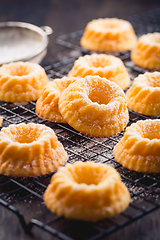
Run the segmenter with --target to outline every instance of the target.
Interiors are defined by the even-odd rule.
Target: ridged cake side
[[[160,171],[160,120],[156,119],[157,120],[152,120],[148,119],[150,120],[141,120],[137,122],[132,124],[131,126],[127,128],[125,133],[123,137],[120,141],[115,147],[113,153],[114,156],[117,161],[125,167],[131,170],[139,171],[140,172],[155,173],[159,173]]]
[[[67,218],[83,220],[88,221],[97,221],[106,218],[111,217],[125,210],[128,205],[130,201],[130,196],[128,190],[122,182],[120,177],[117,171],[113,168],[109,166],[100,163],[88,162],[77,162],[73,164],[68,164],[64,167],[59,168],[56,174],[52,177],[51,182],[46,191],[44,195],[44,200],[46,205],[52,212],[57,214],[60,216],[64,216]]]
[[[152,73],[147,73],[139,75],[134,81],[132,87],[127,91],[126,95],[128,108],[136,112],[147,115],[153,115],[155,116],[160,115],[160,73],[158,72],[154,72]]]
[[[15,102],[32,101],[37,100],[38,96],[39,98],[45,86],[48,82],[48,78],[43,68],[39,65],[34,63],[24,62],[15,62],[17,63],[12,63],[3,65],[0,69],[0,100],[2,101],[11,102]]]
[[[63,117],[67,122],[70,125],[77,130],[84,134],[96,137],[107,137],[115,135],[122,131],[126,126],[128,122],[128,112],[127,108],[125,95],[122,89],[118,85],[113,82],[107,80],[98,76],[88,76],[84,78],[71,84],[67,89],[65,89],[59,100],[59,108],[61,113]]]
[[[145,35],[144,35],[141,37],[139,39],[136,46],[132,51],[131,54],[131,58],[134,63],[140,67],[152,70],[160,70],[160,33],[149,33]]]
[[[49,121],[66,123],[66,122],[63,118],[60,112],[59,113],[59,108],[58,104],[60,95],[61,95],[65,88],[66,88],[73,82],[77,80],[76,78],[70,78],[64,77],[61,79],[56,79],[51,82],[47,85],[46,86],[40,98],[37,100],[36,105],[36,111],[39,116],[45,119],[48,119]]]
[[[130,83],[130,78],[128,73],[121,59],[118,58],[111,55],[101,54],[93,54],[91,55],[86,55],[82,57],[79,57],[79,59],[75,61],[73,68],[71,70],[68,75],[70,77],[84,77],[88,75],[93,75],[91,76],[97,75],[101,77],[103,77],[109,80],[114,82],[123,89],[125,89],[129,87]]]
[[[6,128],[2,128],[0,135],[0,174],[15,177],[26,177],[43,175],[54,172],[58,167],[64,165],[67,160],[67,155],[62,145],[58,140],[53,130],[48,127],[44,125],[31,123],[27,124],[22,123],[15,125],[13,124]]]
[[[127,51],[132,49],[135,45],[137,41],[137,38],[133,29],[132,25],[127,21],[121,19],[113,18],[103,18],[105,19],[99,18],[101,19],[95,19],[88,23],[86,27],[83,35],[80,41],[81,46],[89,50],[94,51],[106,52]]]

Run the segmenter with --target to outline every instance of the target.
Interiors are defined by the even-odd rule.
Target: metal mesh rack
[[[57,239],[70,240],[76,239],[91,240],[95,240],[100,239],[131,223],[153,211],[160,208],[160,174],[148,174],[140,173],[123,168],[119,163],[117,163],[112,155],[112,151],[115,145],[123,135],[123,132],[116,136],[108,138],[98,138],[88,137],[78,132],[66,124],[53,123],[38,117],[35,112],[35,102],[29,102],[23,105],[19,105],[15,103],[0,102],[0,115],[4,116],[3,127],[13,123],[32,122],[44,124],[52,128],[55,132],[58,138],[64,146],[69,156],[68,162],[73,163],[78,160],[85,161],[89,160],[109,164],[114,167],[120,174],[123,181],[129,189],[132,199],[132,201],[128,208],[122,213],[115,217],[94,223],[69,220],[55,215],[49,212],[45,206],[43,200],[43,194],[51,179],[51,175],[35,178],[12,178],[0,175],[0,204],[17,215],[19,221],[23,228],[28,233],[32,233],[34,228],[40,229],[52,235]],[[159,9],[129,18],[134,26],[139,35],[144,33],[150,29],[150,31],[160,31],[160,27],[158,24],[160,21],[160,8]],[[71,58],[45,67],[48,76],[52,79],[66,75],[71,68],[76,58]],[[78,43],[83,31],[79,31],[58,38],[57,42],[77,51],[82,55],[87,52],[80,47]],[[136,77],[140,73],[145,71],[133,65],[130,60],[130,52],[117,54],[124,62],[132,78]],[[130,111],[129,112],[130,118],[129,125],[138,120],[147,119],[149,117]],[[150,16],[148,26],[146,22]],[[142,28],[145,24],[146,28]]]

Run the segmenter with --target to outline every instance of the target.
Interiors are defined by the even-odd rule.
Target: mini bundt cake
[[[39,116],[50,121],[56,122],[60,122],[64,123],[66,122],[59,111],[59,105],[58,107],[59,98],[64,90],[66,88],[73,82],[77,79],[75,78],[70,78],[64,77],[61,79],[56,79],[51,82],[45,86],[44,90],[40,98],[37,100],[36,105],[36,111]]]
[[[97,75],[101,77],[104,77],[109,80],[114,82],[123,89],[125,89],[129,87],[130,83],[130,78],[128,73],[121,59],[118,58],[110,55],[102,54],[94,54],[90,55],[86,55],[82,57],[79,57],[79,59],[75,61],[73,68],[71,70],[68,75],[70,77],[82,77],[82,78],[88,75],[93,75],[91,76]]]
[[[13,124],[8,127],[2,129],[0,133],[0,174],[15,177],[27,177],[43,175],[54,172],[60,166],[65,164],[67,160],[67,154],[64,149],[62,145],[58,140],[53,130],[45,125],[32,123],[26,124],[22,123],[15,125]]]
[[[160,115],[160,72],[154,72],[150,73],[140,74],[137,78],[136,77],[131,88],[127,91],[126,95],[127,99],[128,108],[136,112],[147,115]]]
[[[128,190],[121,180],[120,176],[116,170],[112,167],[101,163],[87,162],[77,162],[73,164],[68,164],[64,167],[60,167],[56,173],[54,174],[48,187],[44,195],[44,200],[46,205],[51,212],[55,213],[60,216],[65,216],[66,218],[82,220],[89,221],[97,221],[102,219],[111,217],[123,211],[128,207],[130,200],[130,195]]]
[[[123,91],[117,84],[106,79],[98,76],[85,76],[87,77],[78,80],[71,84],[65,89],[60,97],[59,102],[59,109],[63,117],[67,123],[75,129],[86,135],[97,137],[107,137],[115,135],[122,131],[126,126],[128,122],[128,112],[126,103],[126,99],[125,95]]]
[[[128,169],[137,171],[141,172],[152,173],[160,173],[160,120],[156,119],[157,120],[152,120],[148,119],[150,120],[141,120],[134,123],[129,127],[126,128],[126,131],[123,137],[120,141],[115,147],[113,153],[113,154],[117,162],[118,162]]]
[[[38,99],[40,96],[43,90],[44,86],[48,83],[48,79],[46,74],[43,68],[39,65],[35,63],[23,62],[14,62],[16,63],[5,64],[1,67],[0,68],[0,101],[13,102],[34,101]]]
[[[119,52],[131,50],[135,45],[137,41],[137,38],[135,34],[134,30],[132,26],[128,21],[120,19],[114,18],[103,18],[105,19],[99,18],[101,19],[95,19],[88,23],[86,27],[83,35],[80,41],[81,46],[87,49],[92,51],[109,52],[114,52],[118,51]]]
[[[145,35],[143,35],[139,38],[137,43],[134,49],[132,50],[131,55],[131,59],[136,65],[141,67],[144,68],[152,70],[160,70],[160,33],[149,33]]]

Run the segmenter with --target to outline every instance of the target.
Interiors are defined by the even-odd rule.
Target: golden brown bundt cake
[[[39,116],[50,121],[57,122],[61,122],[66,123],[61,114],[59,111],[59,105],[58,107],[59,98],[64,90],[73,82],[77,80],[77,78],[75,78],[71,77],[71,78],[64,77],[61,79],[56,79],[51,82],[45,86],[44,90],[40,98],[37,100],[36,105],[36,111]]]
[[[116,170],[112,167],[101,163],[87,162],[77,162],[73,164],[68,164],[64,167],[59,168],[56,174],[54,174],[48,187],[44,195],[44,200],[46,205],[52,212],[57,214],[60,216],[64,216],[68,218],[89,221],[98,221],[98,220],[111,217],[125,210],[129,204],[130,200],[130,195],[128,190],[121,180],[120,176]]]
[[[34,101],[38,99],[43,91],[44,87],[48,82],[48,78],[43,68],[39,65],[35,63],[23,62],[14,62],[16,63],[5,64],[1,67],[0,68],[0,101],[13,102]]]
[[[119,52],[131,50],[135,45],[137,41],[137,38],[135,34],[134,30],[132,26],[128,21],[120,19],[114,18],[103,18],[105,19],[99,18],[101,19],[95,19],[88,23],[86,27],[83,35],[80,41],[81,46],[87,49],[92,51],[109,52],[114,52],[118,51]]]
[[[82,57],[79,57],[75,62],[73,67],[70,72],[69,71],[68,77],[82,77],[82,78],[88,75],[92,75],[93,76],[97,75],[101,77],[103,77],[109,80],[114,82],[123,89],[125,89],[129,87],[130,83],[130,78],[128,73],[121,59],[113,56],[112,55],[102,54],[93,54],[91,55],[86,55]]]
[[[67,154],[64,149],[62,145],[58,140],[53,130],[45,125],[39,124],[30,123],[28,124],[22,123],[17,125],[13,124],[8,127],[2,129],[0,133],[0,174],[15,177],[27,177],[43,175],[54,172],[60,166],[64,165],[67,160]]]
[[[59,109],[63,117],[67,123],[77,130],[84,134],[96,137],[107,137],[115,135],[122,131],[126,126],[128,122],[128,112],[127,108],[125,95],[122,89],[115,83],[105,79],[98,76],[87,76],[84,78],[80,79],[69,85],[69,87],[64,90],[59,100]]]
[[[136,77],[131,88],[126,92],[127,102],[128,108],[136,112],[147,115],[153,115],[155,116],[160,115],[160,72],[156,72],[148,73],[148,72],[144,74],[140,74],[137,78]]]
[[[160,33],[156,33],[156,32],[154,33],[149,33],[144,35],[139,38],[137,43],[135,47],[132,51],[131,54],[131,58],[134,63],[140,67],[152,70],[160,70]]]
[[[138,172],[156,173],[160,173],[160,121],[159,119],[153,120],[149,119],[147,120],[141,120],[134,123],[129,127],[127,127],[126,131],[123,137],[120,141],[115,147],[113,153],[114,156],[117,161],[125,167],[131,170],[140,171]]]

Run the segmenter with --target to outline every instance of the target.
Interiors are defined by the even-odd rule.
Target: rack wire
[[[160,207],[160,174],[152,174],[140,173],[126,169],[116,162],[112,154],[113,148],[123,135],[123,132],[116,136],[108,138],[96,138],[85,136],[66,124],[55,123],[42,119],[36,115],[35,108],[35,102],[30,101],[22,105],[14,103],[0,102],[0,114],[4,117],[3,126],[6,127],[10,124],[17,124],[22,122],[26,123],[31,122],[44,124],[52,128],[63,145],[69,156],[68,163],[73,163],[78,160],[83,161],[89,161],[100,162],[111,165],[120,173],[122,180],[128,188],[131,195],[132,201],[127,209],[122,213],[110,219],[106,219],[95,223],[79,221],[75,221],[63,218],[53,214],[45,207],[43,200],[43,194],[50,181],[52,174],[36,178],[12,178],[0,175],[0,204],[4,207],[11,211],[17,216],[22,227],[26,233],[32,233],[34,228],[40,229],[52,235],[57,239],[68,240],[95,240],[102,239],[106,236],[124,227],[141,218]],[[133,25],[138,35],[148,32],[156,31],[160,31],[160,27],[158,24],[160,21],[160,9],[155,10],[128,18]],[[44,67],[50,79],[58,78],[67,74],[77,57],[75,57]],[[62,36],[57,39],[57,43],[74,50],[78,51],[82,55],[88,52],[79,46],[79,41],[83,31],[79,31]],[[128,70],[132,79],[140,73],[144,73],[146,70],[136,67],[131,61],[129,52],[114,54],[122,59]],[[152,116],[150,117],[129,111],[130,120],[128,125],[139,120],[158,118]],[[149,17],[149,24],[146,23]]]

